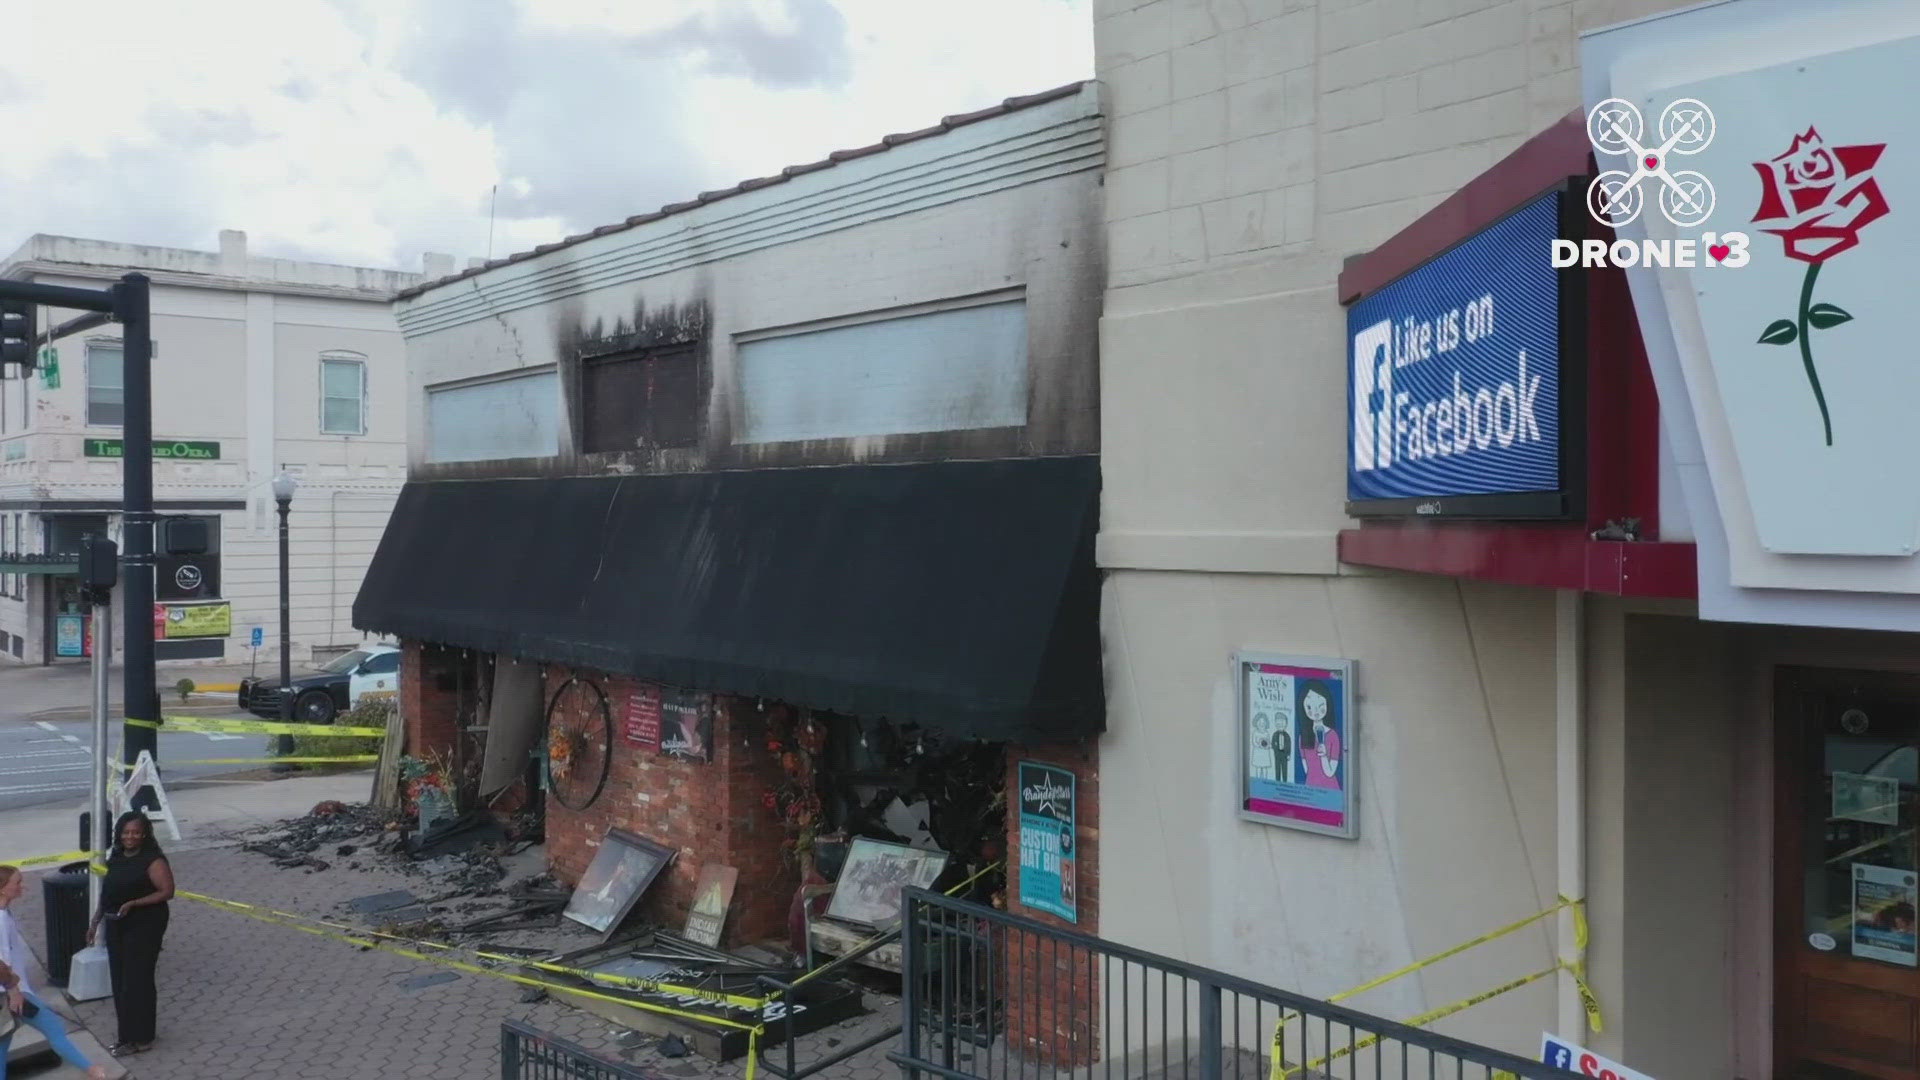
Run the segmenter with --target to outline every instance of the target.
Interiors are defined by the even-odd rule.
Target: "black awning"
[[[989,739],[1083,736],[1104,729],[1104,699],[1098,624],[1099,576],[1093,560],[1100,476],[1097,457],[766,470],[659,476],[413,482],[405,487],[354,606],[354,624],[363,630],[624,674],[682,687],[759,697]]]

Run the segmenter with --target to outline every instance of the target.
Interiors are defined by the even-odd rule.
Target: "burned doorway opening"
[[[1006,814],[1005,784],[1007,752],[1005,744],[956,737],[923,725],[860,718],[766,702],[758,710],[765,719],[766,750],[778,760],[782,780],[763,796],[787,832],[786,851],[799,868],[806,888],[837,883],[854,841],[865,840],[945,854],[945,863],[932,887],[943,890],[967,883],[957,896],[1004,906]],[[819,914],[826,911],[825,897],[816,895],[810,902]]]

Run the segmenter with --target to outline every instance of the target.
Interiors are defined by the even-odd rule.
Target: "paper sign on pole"
[[[1561,1040],[1550,1034],[1543,1034],[1542,1063],[1598,1080],[1652,1080],[1648,1076],[1602,1057],[1580,1046]]]

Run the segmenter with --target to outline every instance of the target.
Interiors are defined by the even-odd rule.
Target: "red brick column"
[[[1007,747],[1007,911],[1042,924],[1097,937],[1099,901],[1099,796],[1097,739],[1082,742],[1017,745]],[[1065,947],[1048,938],[1010,930],[1006,943],[1004,1002],[1009,1042],[1033,1061],[1059,1068],[1085,1067],[1098,1059],[1101,990],[1093,955],[1085,950]],[[1027,908],[1019,902],[1020,845],[1018,765],[1023,760],[1044,763],[1071,771],[1075,775],[1076,813],[1075,835],[1077,922],[1069,922],[1048,913]]]
[[[400,695],[405,731],[405,753],[418,757],[437,751],[451,754],[458,738],[458,707],[457,680],[451,651],[429,643],[407,641],[402,644]]]
[[[791,901],[800,881],[798,868],[788,860],[784,846],[788,836],[776,813],[765,805],[765,794],[782,783],[783,775],[777,756],[768,750],[765,716],[749,699],[722,698],[716,711],[716,765],[725,771],[727,817],[729,822],[726,864],[739,870],[739,879],[728,923],[727,941],[750,942],[786,937]]]

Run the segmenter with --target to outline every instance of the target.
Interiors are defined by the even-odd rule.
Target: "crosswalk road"
[[[0,810],[85,798],[92,785],[92,724],[86,720],[25,721],[0,719]],[[269,736],[161,731],[159,739],[159,760],[169,786],[196,778],[234,772],[247,766],[223,765],[168,765],[170,761],[203,758],[244,758],[267,757],[273,740]],[[110,743],[117,748],[120,735],[117,725],[110,729]]]

